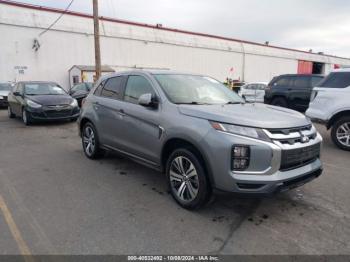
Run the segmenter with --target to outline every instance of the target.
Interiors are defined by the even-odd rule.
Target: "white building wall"
[[[350,60],[346,59],[281,49],[228,40],[139,26],[101,20],[101,46],[102,64],[111,66],[116,70],[129,69],[133,67],[156,68],[172,69],[210,75],[219,80],[224,81],[226,77],[248,81],[269,81],[275,75],[297,72],[298,60],[316,61],[325,63],[326,74],[332,69],[334,64],[350,65]],[[51,12],[32,9],[3,4],[0,4],[0,81],[19,80],[48,80],[55,81],[68,89],[70,84],[68,71],[72,65],[80,64],[85,65],[94,65],[93,23],[91,18],[70,15],[66,14],[52,29],[41,36],[38,35],[53,22],[59,14]],[[31,48],[35,38],[39,40],[41,46],[37,53]],[[16,73],[15,66],[23,66],[27,68],[23,74]]]
[[[252,82],[269,81],[275,76],[288,73],[292,74],[297,73],[298,61],[293,59],[287,59],[272,57],[264,57],[263,59],[258,55],[246,55],[245,66],[246,70],[245,77],[246,82]]]

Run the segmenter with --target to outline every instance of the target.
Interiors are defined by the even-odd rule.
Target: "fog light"
[[[247,146],[235,146],[233,147],[232,158],[232,169],[241,171],[247,169],[249,165],[250,155],[250,148]]]

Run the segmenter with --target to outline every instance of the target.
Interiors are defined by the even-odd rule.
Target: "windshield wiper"
[[[244,104],[244,102],[236,102],[230,101],[226,103],[226,105],[233,104]]]
[[[208,103],[205,103],[193,101],[191,102],[184,102],[177,103],[175,104],[180,104],[195,105],[212,105]]]

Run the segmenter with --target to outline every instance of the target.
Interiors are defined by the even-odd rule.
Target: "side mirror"
[[[141,105],[145,107],[152,107],[156,108],[158,106],[158,102],[156,98],[150,93],[148,93],[140,96],[138,100],[139,105]]]
[[[14,93],[13,91],[13,95],[16,96],[21,96],[20,92],[15,91]]]

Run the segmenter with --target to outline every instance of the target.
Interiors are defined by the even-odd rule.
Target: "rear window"
[[[345,88],[350,86],[350,72],[335,72],[331,73],[318,85],[319,87],[334,88]]]
[[[108,79],[101,92],[101,96],[102,96],[114,99],[120,99],[121,97],[122,90],[123,86],[123,78],[121,77],[113,77]]]

